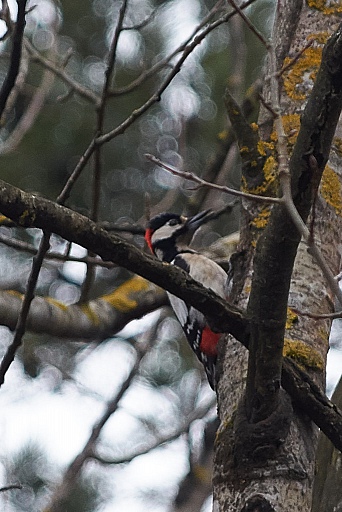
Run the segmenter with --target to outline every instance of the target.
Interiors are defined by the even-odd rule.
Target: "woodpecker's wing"
[[[193,307],[189,306],[183,301],[174,296],[169,294],[170,303],[176,315],[182,326],[189,343],[199,359],[203,364],[211,387],[215,390],[216,382],[215,373],[216,369],[217,345],[219,339],[221,335],[212,331],[208,325],[205,316]],[[190,274],[195,280],[213,291],[222,298],[228,298],[229,279],[225,271],[216,263],[203,255],[189,249],[184,249],[178,253],[171,263],[182,268]]]
[[[223,299],[227,298],[228,284],[230,278],[222,268],[217,263],[203,255],[190,250],[179,253],[175,258],[172,263],[182,268],[189,273],[194,280],[200,283],[207,288],[212,290]]]
[[[191,306],[189,307],[184,301],[173,295],[168,293],[171,306],[182,327],[188,341],[191,347],[200,361],[204,366],[210,386],[214,389],[216,384],[215,377],[216,357],[216,345],[220,335],[212,332],[207,325],[204,315]],[[206,350],[204,350],[203,341],[206,343]]]

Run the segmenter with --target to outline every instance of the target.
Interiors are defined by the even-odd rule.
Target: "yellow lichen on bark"
[[[268,195],[272,196],[276,195],[278,187],[277,176],[277,168],[278,170],[277,162],[274,156],[270,155],[266,160],[263,168],[263,172],[264,178],[261,184],[256,187],[248,187],[246,179],[242,176],[242,190],[246,192],[251,193],[258,195]],[[262,150],[258,152],[263,156],[264,146],[262,146]],[[268,144],[267,142],[263,144]]]
[[[273,131],[270,136],[270,140],[268,141],[259,140],[257,144],[257,150],[261,157],[266,157],[263,169],[264,178],[261,184],[252,188],[248,186],[244,177],[242,177],[242,190],[251,193],[258,195],[263,195],[276,196],[278,192],[278,166],[276,152],[277,135],[275,131]],[[290,115],[284,115],[282,119],[285,132],[288,138],[289,151],[296,141],[300,126],[300,117],[297,113]],[[245,154],[250,150],[245,146],[240,149],[240,153]],[[261,216],[264,222],[266,215],[264,210]],[[257,125],[253,126],[257,129]]]
[[[341,184],[339,178],[337,174],[330,166],[326,165],[322,176],[321,185],[321,194],[324,199],[334,210],[337,215],[342,216],[342,203]]]
[[[313,8],[318,10],[327,15],[337,14],[338,13],[342,12],[342,6],[340,2],[340,1],[335,2],[331,1],[327,2],[326,0],[307,0],[307,3],[310,8]]]
[[[46,301],[49,303],[57,307],[62,310],[67,310],[69,306],[62,302],[53,298],[47,296]]]
[[[342,139],[339,137],[334,137],[332,145],[332,150],[333,148],[340,157],[342,156]]]
[[[287,316],[285,328],[288,330],[293,326],[293,324],[297,322],[298,320],[298,316],[292,309],[288,307],[287,310]]]
[[[267,156],[267,151],[269,151],[274,152],[275,148],[275,147],[274,143],[265,141],[259,140],[257,144],[257,148],[260,155],[263,156]]]
[[[93,311],[89,305],[89,303],[85,304],[82,304],[80,307],[81,311],[85,314],[92,323],[92,324],[96,326],[100,325],[100,320],[97,314]]]
[[[304,367],[312,369],[319,371],[323,371],[324,367],[324,363],[323,359],[319,353],[314,349],[300,340],[292,340],[285,337],[284,342],[283,355],[291,358]]]
[[[247,153],[251,150],[246,146],[242,146],[240,149],[240,154],[242,155]]]
[[[271,212],[270,207],[265,207],[263,208],[262,208],[258,215],[251,221],[251,225],[257,228],[258,229],[264,229],[266,226],[268,222],[269,218]]]
[[[324,32],[314,33],[313,33],[306,37],[308,41],[313,40],[320,44],[324,45],[327,41],[330,35],[331,34],[327,31],[322,31]]]
[[[295,144],[298,134],[300,127],[300,114],[292,114],[290,115],[282,115],[282,121],[285,133],[287,137],[287,142],[290,150]],[[275,131],[270,135],[271,140],[277,141],[277,135]]]
[[[322,47],[309,47],[304,52],[293,64],[288,71],[284,72],[284,87],[287,94],[291,99],[301,101],[306,100],[307,92],[306,88],[302,90],[301,87],[305,79],[309,78],[312,82],[314,81],[321,62],[322,51]],[[288,56],[284,61],[284,67],[291,63],[291,60]]]
[[[25,210],[24,211],[21,215],[20,215],[18,223],[20,225],[27,226],[33,224],[33,223],[35,219],[35,214],[33,211]]]
[[[127,312],[137,307],[137,300],[131,297],[134,295],[136,295],[140,292],[144,292],[148,289],[149,285],[148,281],[139,276],[135,276],[124,283],[120,286],[112,293],[101,297],[101,299],[107,302],[116,309],[121,312]]]
[[[329,349],[330,343],[330,331],[325,329],[322,327],[323,328],[319,328],[317,332],[317,336],[323,343],[325,348]]]
[[[6,293],[7,293],[21,299],[23,299],[24,295],[21,293],[15,290],[7,290]]]

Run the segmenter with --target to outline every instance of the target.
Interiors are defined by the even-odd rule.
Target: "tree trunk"
[[[245,384],[248,367],[246,350],[230,338],[222,352],[222,374],[218,388],[218,405],[221,424],[217,435],[214,474],[214,510],[222,512],[285,511],[293,510],[302,512],[311,511],[315,458],[318,430],[301,411],[292,408],[290,399],[282,389],[279,394],[278,410],[257,422],[249,421],[246,414]],[[288,140],[288,148],[291,153],[300,125],[300,119],[311,91],[320,64],[322,49],[328,38],[337,28],[339,6],[322,7],[320,2],[279,1],[273,37],[279,69],[294,60],[282,76],[281,105],[283,124]],[[299,313],[307,311],[315,314],[330,313],[333,309],[332,297],[323,274],[309,253],[305,242],[299,244],[291,282],[283,353],[297,360],[320,386],[324,388],[326,357],[330,324],[329,320],[315,320]],[[337,169],[341,168],[341,140],[337,138],[342,129],[341,122],[333,140],[330,160],[323,173],[320,189],[307,225],[312,230],[315,240],[332,272],[336,275],[339,271],[340,257],[338,247],[342,225],[341,179]],[[255,247],[267,224],[270,207],[243,200],[241,250],[238,254],[236,268],[238,278],[235,282],[238,305],[246,305],[251,287]],[[273,120],[269,110],[265,108],[261,112],[259,130],[263,140],[271,143],[275,138],[272,129]],[[263,174],[258,185],[259,192],[266,181],[267,165],[270,153],[266,152]],[[270,101],[269,83],[265,81],[263,96],[266,102]],[[269,181],[262,192],[270,196]],[[295,57],[312,40],[312,44],[299,56]],[[273,312],[275,304],[269,303],[269,313]],[[263,261],[266,271],[269,261]],[[255,192],[249,184],[248,192]]]

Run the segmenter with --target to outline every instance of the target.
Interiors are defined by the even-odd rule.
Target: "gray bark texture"
[[[275,377],[279,374],[277,355],[280,351],[300,364],[320,388],[324,390],[326,358],[331,321],[327,319],[314,319],[301,313],[325,314],[334,311],[334,300],[322,272],[282,206],[269,207],[243,200],[242,209],[242,227],[240,253],[237,261],[239,280],[235,283],[236,305],[247,310],[251,325],[249,352],[237,342],[229,338],[221,349],[222,374],[218,388],[218,408],[221,421],[216,440],[216,453],[214,467],[214,512],[250,512],[311,511],[318,435],[318,428],[289,397]],[[293,200],[300,215],[309,228],[334,276],[340,271],[339,235],[342,231],[341,158],[341,122],[337,125],[341,107],[342,69],[333,61],[341,47],[340,6],[324,7],[321,2],[298,1],[278,2],[273,38],[278,70],[292,62],[282,75],[280,96],[281,114],[288,142]],[[262,190],[268,172],[274,137],[273,119],[269,109],[262,108],[259,121],[259,133],[263,142],[271,143],[264,155],[264,165],[258,177],[245,174],[245,188],[251,192],[272,195],[269,184]],[[269,83],[266,79],[262,96],[267,104],[272,101]],[[322,50],[328,38],[335,32],[332,50]],[[313,154],[318,172],[311,170],[309,156]],[[326,510],[321,503],[313,511]],[[311,39],[312,44],[298,57]],[[324,76],[332,77],[329,86]],[[318,71],[321,61],[327,64]],[[335,119],[328,117],[334,109]],[[335,108],[328,103],[337,100]],[[266,76],[271,73],[267,63]]]

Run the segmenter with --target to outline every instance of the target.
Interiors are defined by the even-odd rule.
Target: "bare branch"
[[[68,254],[64,254],[56,252],[48,251],[44,259],[51,260],[55,260],[63,262],[71,261],[74,262],[85,263],[105,268],[112,268],[116,267],[115,263],[102,261],[101,259],[94,257],[78,257],[72,256]],[[32,245],[24,241],[12,238],[5,235],[0,234],[0,242],[9,247],[35,255],[37,254],[37,249]]]
[[[145,103],[135,110],[118,126],[109,132],[93,139],[87,147],[73,171],[61,194],[62,202],[67,199],[71,188],[76,181],[95,150],[96,146],[104,144],[124,133],[129,126],[130,126],[152,106],[159,101],[162,94],[180,70],[186,59],[210,32],[222,24],[228,21],[237,11],[227,14],[211,24],[193,39],[191,43],[185,47],[182,55],[169,74],[164,80],[157,90]],[[248,0],[239,7],[243,9],[252,4],[256,0]]]
[[[331,320],[335,319],[342,318],[342,311],[336,311],[338,312],[324,314],[314,313],[308,311],[304,311],[300,310],[296,307],[290,306],[293,311],[297,314],[301,316],[305,316],[316,320],[325,319],[331,319]]]
[[[50,233],[44,233],[41,241],[37,255],[34,258],[23,302],[16,326],[15,330],[15,334],[12,342],[8,348],[0,364],[0,387],[4,382],[6,373],[14,359],[16,353],[22,342],[22,339],[25,332],[27,319],[31,303],[34,297],[34,293],[38,279],[40,271],[45,255],[49,248]]]
[[[322,173],[328,158],[332,140],[342,108],[342,71],[341,67],[342,41],[341,26],[326,43],[321,64],[313,89],[302,116],[302,122],[290,161],[291,190],[285,190],[289,186],[289,179],[284,180],[287,157],[281,145],[279,150],[284,192],[287,199],[285,205],[274,205],[268,224],[258,241],[254,261],[254,273],[247,311],[252,321],[253,329],[251,336],[255,344],[254,349],[263,357],[259,364],[264,365],[263,361],[275,361],[275,368],[270,369],[269,363],[263,370],[258,367],[261,384],[265,385],[265,375],[270,376],[274,384],[274,371],[278,373],[279,360],[281,356],[285,327],[288,295],[295,258],[302,231],[298,221],[299,232],[293,228],[299,217],[304,224],[309,215]],[[258,402],[263,404],[266,416],[271,409],[268,394],[273,391],[266,384],[263,389],[265,400],[261,400],[262,393],[260,389]],[[289,207],[291,197],[299,216],[289,216]],[[251,400],[256,389],[251,383],[250,391]],[[337,287],[333,277],[329,282],[332,286]],[[280,131],[280,145],[285,144]],[[263,351],[257,344],[263,341]],[[269,304],[274,304],[270,313]],[[314,247],[315,257],[319,257]],[[275,360],[275,350],[278,356]]]
[[[284,203],[282,198],[276,198],[245,193],[241,191],[225,186],[219,185],[205,181],[193,173],[192,172],[182,171],[179,170],[166,164],[156,157],[150,154],[145,154],[145,157],[152,162],[156,164],[172,174],[197,183],[201,186],[204,186],[227,193],[236,196],[241,197],[258,202],[262,202],[280,204]]]
[[[211,292],[205,289],[191,279],[189,275],[179,269],[173,267],[146,256],[140,251],[123,240],[109,234],[87,218],[68,209],[44,199],[24,192],[0,180],[0,208],[3,213],[19,223],[52,230],[64,238],[71,240],[87,248],[100,254],[104,259],[113,261],[145,277],[178,296],[205,314],[211,310],[212,319],[221,331],[227,329],[247,347],[249,343],[249,325],[244,316],[236,307],[229,306]],[[295,401],[323,431],[339,449],[342,449],[342,415],[311,380],[307,374],[301,370],[289,359],[285,358],[283,367],[282,380],[283,386],[291,395]],[[279,278],[277,274],[276,283],[279,288]],[[31,216],[26,212],[33,212]]]
[[[12,485],[5,486],[0,488],[0,493],[12,490],[22,489],[24,487],[20,484],[10,484]]]
[[[138,373],[141,361],[146,354],[151,348],[156,337],[151,335],[147,341],[135,345],[136,353],[135,361],[128,375],[122,384],[118,392],[116,392],[111,400],[107,402],[106,408],[103,414],[93,427],[90,435],[84,447],[71,463],[64,474],[63,481],[50,498],[50,502],[45,510],[51,512],[59,512],[63,506],[63,504],[70,494],[76,482],[82,468],[87,459],[91,458],[95,450],[96,444],[104,426],[108,420],[116,411],[121,399],[129,387],[136,374]]]
[[[148,453],[163,444],[168,443],[176,439],[181,435],[188,430],[192,423],[197,419],[203,418],[212,408],[216,402],[216,397],[214,397],[206,403],[197,407],[175,428],[168,432],[164,433],[156,434],[155,439],[151,442],[134,451],[130,454],[115,458],[110,458],[112,459],[102,457],[97,454],[93,453],[91,458],[105,465],[114,465],[128,463],[138,456]]]
[[[155,75],[159,71],[163,68],[167,66],[170,62],[178,53],[182,52],[191,41],[198,33],[213,17],[218,11],[222,9],[223,1],[219,0],[209,12],[195,29],[185,42],[184,42],[170,54],[163,59],[159,61],[155,64],[149,69],[141,73],[140,76],[133,81],[129,84],[123,87],[114,89],[110,92],[110,96],[117,96],[131,92],[138,87],[145,81],[150,77]]]
[[[25,135],[31,128],[36,120],[44,104],[47,95],[53,83],[54,75],[49,70],[45,70],[41,83],[38,87],[25,112],[21,117],[14,130],[4,142],[1,148],[1,153],[5,154],[14,150],[19,144]]]
[[[151,22],[152,22],[157,14],[158,11],[160,6],[156,6],[152,11],[146,18],[139,23],[136,24],[131,26],[124,26],[123,25],[122,30],[128,31],[133,30],[139,30],[145,27]]]
[[[198,284],[186,273],[171,265],[166,265],[155,258],[145,255],[138,249],[121,238],[112,234],[109,234],[88,218],[60,205],[43,198],[27,193],[0,180],[0,210],[19,224],[23,224],[50,230],[61,236],[65,239],[76,243],[99,255],[106,261],[112,261],[129,270],[142,276],[174,294],[181,297],[206,315],[209,310],[213,320],[222,329],[228,328],[237,339],[241,339],[244,335],[247,324],[241,311],[222,300],[215,301],[215,307],[208,307],[209,297],[217,297],[214,293]],[[217,306],[217,302],[221,302],[221,308]]]
[[[119,11],[119,17],[114,32],[107,59],[107,65],[100,103],[97,109],[97,117],[96,136],[102,135],[105,116],[105,111],[107,102],[109,85],[110,85],[115,66],[117,47],[127,7],[127,0],[123,0],[122,4]],[[92,196],[90,218],[96,222],[98,219],[101,185],[102,164],[101,151],[102,146],[98,145],[95,147],[94,160],[94,164],[92,186]],[[80,302],[85,302],[88,298],[95,276],[95,268],[91,265],[87,265],[86,275],[82,285]]]
[[[294,66],[294,65],[307,49],[315,42],[312,38],[300,51],[298,51],[296,55],[284,66],[275,74],[277,78],[281,76],[292,67]]]
[[[22,50],[22,43],[24,30],[26,22],[25,20],[27,0],[17,0],[18,9],[16,22],[13,35],[13,41],[10,62],[10,66],[0,92],[0,120],[4,110],[9,96],[15,84],[19,70]]]
[[[49,297],[35,296],[32,301],[26,324],[27,331],[38,333],[45,333],[61,339],[66,338],[71,341],[77,342],[81,340],[98,344],[104,340],[114,336],[131,321],[139,318],[168,304],[166,294],[162,289],[138,276],[134,276],[126,281],[113,291],[82,304],[78,303],[69,305]],[[0,324],[8,327],[13,330],[17,323],[23,300],[23,296],[17,292],[8,291],[0,291]]]
[[[35,61],[39,63],[47,69],[51,71],[70,87],[74,91],[80,96],[93,104],[98,105],[100,100],[96,93],[95,93],[78,82],[65,72],[64,67],[60,67],[50,60],[42,56],[34,47],[27,38],[24,38],[24,42],[25,46],[29,53]]]
[[[273,64],[272,67],[271,81],[272,85],[271,89],[272,103],[273,110],[276,114],[275,121],[275,127],[277,135],[277,148],[278,154],[279,176],[286,208],[293,222],[308,246],[311,254],[321,269],[328,283],[330,288],[335,295],[342,306],[342,293],[336,280],[326,261],[311,235],[310,231],[300,215],[293,201],[291,186],[291,177],[289,167],[289,160],[287,146],[287,138],[285,133],[281,115],[279,99],[279,86],[278,81],[279,75],[275,69],[276,61],[275,51],[272,47],[270,50],[270,59]],[[318,164],[314,155],[309,155],[308,162],[313,174],[316,175],[319,173]]]
[[[2,0],[2,7],[0,13],[0,19],[4,21],[6,25],[6,31],[2,37],[1,36],[0,41],[3,41],[7,39],[11,34],[13,30],[13,24],[11,18],[10,11],[7,0]]]
[[[238,13],[250,30],[251,30],[267,49],[269,48],[269,43],[265,40],[263,36],[256,28],[254,24],[250,22],[249,18],[244,14],[241,7],[237,5],[235,1],[233,0],[228,0],[229,2],[232,6]]]
[[[228,21],[237,11],[235,11],[228,13],[210,24],[191,40],[191,42],[185,46],[181,56],[172,69],[152,96],[140,107],[132,112],[132,114],[120,125],[109,132],[101,136],[96,139],[96,144],[102,144],[107,142],[123,132],[138,118],[143,114],[154,104],[159,101],[162,94],[172,81],[176,75],[180,72],[183,64],[188,57],[194,50],[204,39],[207,35],[219,26]],[[241,4],[240,9],[244,9],[256,0],[250,0]]]

